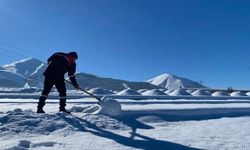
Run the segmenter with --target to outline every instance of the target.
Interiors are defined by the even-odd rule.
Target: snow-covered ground
[[[0,138],[1,144],[0,149],[18,150],[35,149],[71,149],[108,149],[106,150],[115,149],[145,149],[149,150],[154,149],[230,149],[249,149],[250,145],[250,100],[241,100],[237,99],[227,100],[188,100],[184,99],[176,100],[155,100],[157,99],[141,100],[123,99],[117,100],[121,103],[122,109],[122,114],[115,117],[108,116],[98,113],[99,107],[93,99],[88,98],[86,99],[80,99],[68,100],[67,108],[73,111],[73,115],[69,115],[62,113],[58,113],[58,100],[49,100],[45,107],[46,114],[35,114],[37,99],[0,99]],[[9,102],[19,102],[17,103],[7,103]]]

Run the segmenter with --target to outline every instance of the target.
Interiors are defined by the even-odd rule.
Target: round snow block
[[[101,100],[100,104],[101,108],[101,109],[100,113],[112,116],[116,116],[120,114],[121,114],[122,110],[121,112],[121,107],[120,103],[115,100],[111,98],[105,97],[104,96]]]

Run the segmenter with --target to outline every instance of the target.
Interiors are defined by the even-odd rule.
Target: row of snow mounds
[[[91,112],[91,108],[83,107],[82,108],[78,107],[79,108],[72,108],[71,110],[76,111],[73,113],[77,115],[71,115],[63,113],[45,114],[38,114],[30,110],[23,110],[18,108],[14,110],[6,112],[0,112],[0,136],[8,135],[14,135],[22,133],[27,134],[34,134],[45,135],[57,133],[64,133],[65,136],[73,131],[83,131],[89,127],[93,127],[109,129],[119,129],[126,130],[131,128],[115,119],[106,115],[98,114],[89,114],[77,113],[82,116],[78,116],[76,112],[86,112],[86,111]]]
[[[228,93],[227,91],[220,91],[212,92],[208,90],[201,89],[193,90],[179,89],[175,90],[169,89],[154,89],[150,90],[146,89],[141,89],[137,91],[130,89],[125,89],[119,92],[114,92],[110,90],[99,88],[94,88],[89,90],[89,92],[93,94],[108,95],[110,94],[111,95],[113,94],[121,96],[131,95],[136,96],[136,95],[141,96],[141,95],[146,96],[155,96],[159,95],[164,96],[203,96],[219,96],[217,97],[224,96],[236,96],[234,97],[241,96],[250,96],[250,91],[249,93],[245,93],[241,91],[237,91],[232,93]]]

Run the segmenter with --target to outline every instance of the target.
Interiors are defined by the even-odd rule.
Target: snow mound
[[[194,96],[211,96],[211,94],[207,91],[199,89],[195,91],[191,94]]]
[[[115,95],[140,95],[142,94],[138,92],[130,89],[126,89],[122,91],[121,91]]]
[[[170,89],[164,92],[164,93],[168,95],[172,92],[175,91]]]
[[[93,88],[89,90],[90,93],[95,94],[113,94],[110,90],[99,88]]]
[[[191,94],[197,90],[192,90],[188,89],[190,90],[187,90],[185,91]]]
[[[215,92],[211,95],[214,96],[230,96],[228,92],[226,91],[218,91],[216,92]]]
[[[250,96],[250,92],[246,92],[246,95],[249,96]]]
[[[147,95],[151,96],[158,95],[166,95],[164,92],[158,89],[151,89],[153,90],[149,90],[141,94],[143,95]]]
[[[136,92],[143,93],[149,89],[141,89]]]
[[[66,137],[68,133],[74,133],[71,131],[83,131],[89,127],[93,127],[112,129],[129,129],[129,127],[118,120],[108,116],[104,115],[97,115],[89,114],[80,116],[76,115],[71,115],[63,113],[47,114],[39,114],[35,113],[30,110],[15,109],[15,110],[0,114],[0,136],[9,135],[15,135],[20,133],[25,134],[46,135],[58,133],[63,133]]]
[[[246,93],[245,93],[241,91],[237,91],[230,94],[232,96],[247,96]]]
[[[183,89],[179,89],[177,90],[176,90],[170,93],[169,95],[174,96],[181,96],[192,95],[189,93],[185,91],[187,90]]]
[[[15,109],[15,110],[7,112],[6,114],[0,115],[0,134],[15,134],[20,133],[39,134],[43,134],[47,135],[56,131],[73,130],[79,130],[72,125],[76,123],[80,129],[80,127],[84,127],[86,126],[84,122],[79,122],[79,120],[69,115],[65,115],[64,113],[48,114],[37,114],[29,110],[24,111],[20,109]]]

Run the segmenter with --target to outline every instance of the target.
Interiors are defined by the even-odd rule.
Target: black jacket
[[[67,71],[69,76],[71,81],[74,86],[78,86],[74,75],[76,71],[76,65],[75,63],[71,65],[70,64],[67,58],[66,59],[67,54],[65,53],[59,52],[54,54],[46,61],[48,61],[48,65],[44,73],[44,76],[48,78],[51,78],[60,80],[64,82],[64,76]]]

